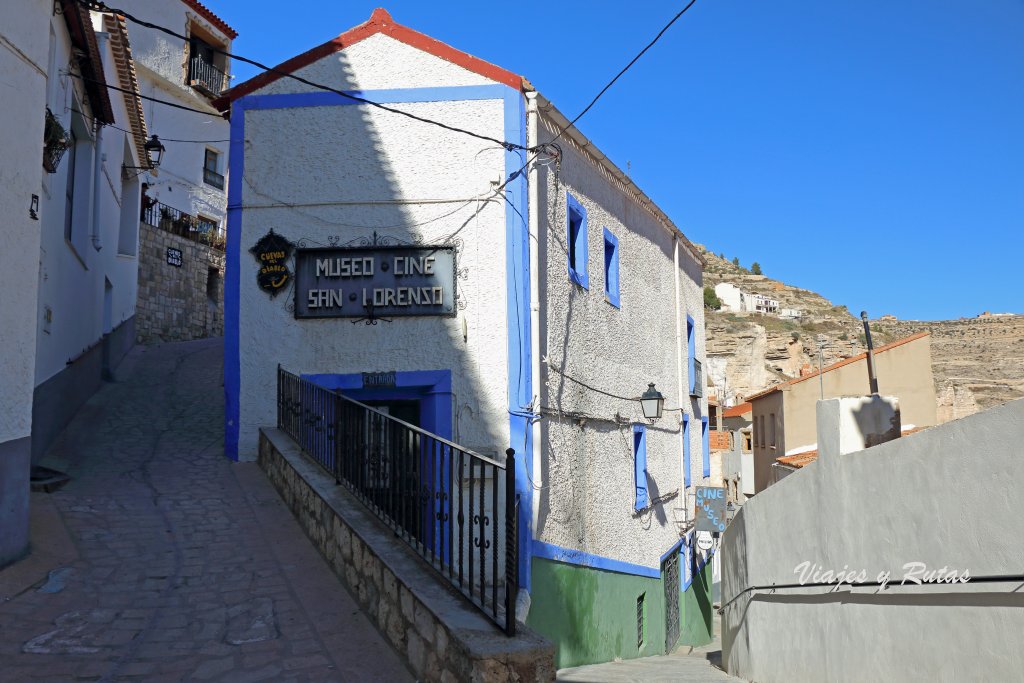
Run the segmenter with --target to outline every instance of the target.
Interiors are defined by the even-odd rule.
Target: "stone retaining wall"
[[[144,343],[182,341],[223,335],[223,287],[225,258],[224,252],[141,222],[140,238],[138,296],[136,311],[136,326],[137,342]],[[181,266],[169,262],[168,249],[181,251]],[[215,280],[211,280],[211,268],[216,270]]]
[[[258,462],[331,568],[350,590],[362,608],[421,681],[490,683],[555,680],[554,646],[519,623],[517,636],[509,638],[432,573],[432,569],[331,477],[300,452],[294,442],[278,429],[261,429]]]

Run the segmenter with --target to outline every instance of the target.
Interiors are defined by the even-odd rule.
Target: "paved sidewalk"
[[[557,681],[567,683],[710,683],[723,682],[741,683],[741,679],[729,675],[716,666],[721,664],[720,618],[715,615],[714,638],[711,643],[697,648],[681,646],[672,654],[563,669],[558,672]]]
[[[0,572],[0,682],[140,681],[309,682],[320,681],[412,681],[412,677],[314,549],[255,464],[233,464],[223,457],[222,341],[218,339],[134,349],[119,373],[119,382],[108,384],[86,405],[48,455],[46,463],[72,475],[72,482],[54,494],[33,494],[33,556]]]

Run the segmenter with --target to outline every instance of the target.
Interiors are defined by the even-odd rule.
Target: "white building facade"
[[[693,487],[708,481],[707,406],[699,371],[704,356],[702,258],[666,215],[574,128],[521,77],[397,24],[381,9],[367,22],[281,66],[292,74],[471,134],[449,130],[266,73],[229,91],[223,100],[232,128],[225,305],[226,455],[239,460],[256,457],[258,430],[277,421],[277,366],[355,398],[405,412],[418,426],[489,457],[504,459],[505,448],[515,448],[520,509],[520,618],[559,645],[559,666],[655,654],[707,632],[689,583],[706,584],[706,570],[692,571],[688,546]],[[449,284],[436,293],[434,313],[414,316],[376,314],[359,282],[368,268],[390,267],[392,250],[420,247],[455,255]],[[269,238],[290,242],[279,293],[255,247]],[[308,248],[332,249],[329,261],[317,262],[317,276],[337,268],[337,289],[309,289],[313,263],[290,255]],[[650,382],[667,397],[668,411],[655,423],[643,419],[637,399]],[[382,374],[392,378],[386,389],[371,383]],[[421,292],[396,291],[397,304]]]
[[[231,42],[238,34],[225,22],[197,0],[126,0],[118,5],[140,19],[171,28],[188,38],[184,40],[134,23],[129,24],[141,95],[170,101],[208,115],[148,101],[143,104],[150,128],[165,142],[166,150],[157,173],[145,174],[142,179],[149,209],[143,216],[144,222],[159,227],[178,218],[175,231],[194,238],[196,233],[212,242],[222,241],[227,200],[226,185],[229,124],[211,104],[230,84],[230,60],[219,51],[230,52]]]
[[[7,387],[0,425],[0,476],[3,488],[0,509],[0,566],[26,551],[30,463],[38,459],[79,408],[115,369],[131,345],[137,274],[137,254],[140,189],[135,168],[149,165],[143,147],[147,130],[138,98],[107,88],[135,89],[130,47],[123,22],[84,10],[76,2],[62,1],[56,4],[32,2],[27,11],[10,14],[15,23],[4,39],[2,54],[13,91],[5,100],[13,104],[6,121],[2,207],[12,223],[10,252],[19,254],[18,262],[4,262],[3,344]]]

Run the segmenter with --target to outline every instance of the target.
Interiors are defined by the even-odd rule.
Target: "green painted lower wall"
[[[709,563],[694,575],[693,580],[688,588],[681,593],[682,602],[681,609],[680,644],[694,646],[700,646],[711,642],[713,631],[712,580],[712,569]]]
[[[556,644],[556,667],[561,668],[608,661],[617,658],[628,659],[665,653],[665,605],[663,584],[661,580],[568,564],[534,557],[532,561],[532,579],[531,602],[527,625]],[[645,630],[643,647],[637,647],[637,599],[640,594],[645,594]]]

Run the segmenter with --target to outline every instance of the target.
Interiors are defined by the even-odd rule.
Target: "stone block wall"
[[[554,647],[550,642],[520,624],[516,637],[508,637],[432,573],[432,569],[401,542],[393,533],[298,449],[284,433],[275,429],[260,430],[258,463],[337,576],[346,585],[366,615],[384,635],[420,681],[451,683],[458,681],[485,683],[555,681]]]
[[[136,310],[136,333],[138,343],[152,343],[189,340],[223,335],[224,318],[223,311],[224,252],[143,223],[140,228],[138,300]],[[168,249],[175,249],[181,252],[181,266],[169,262]],[[211,269],[216,269],[215,280],[211,280]]]

